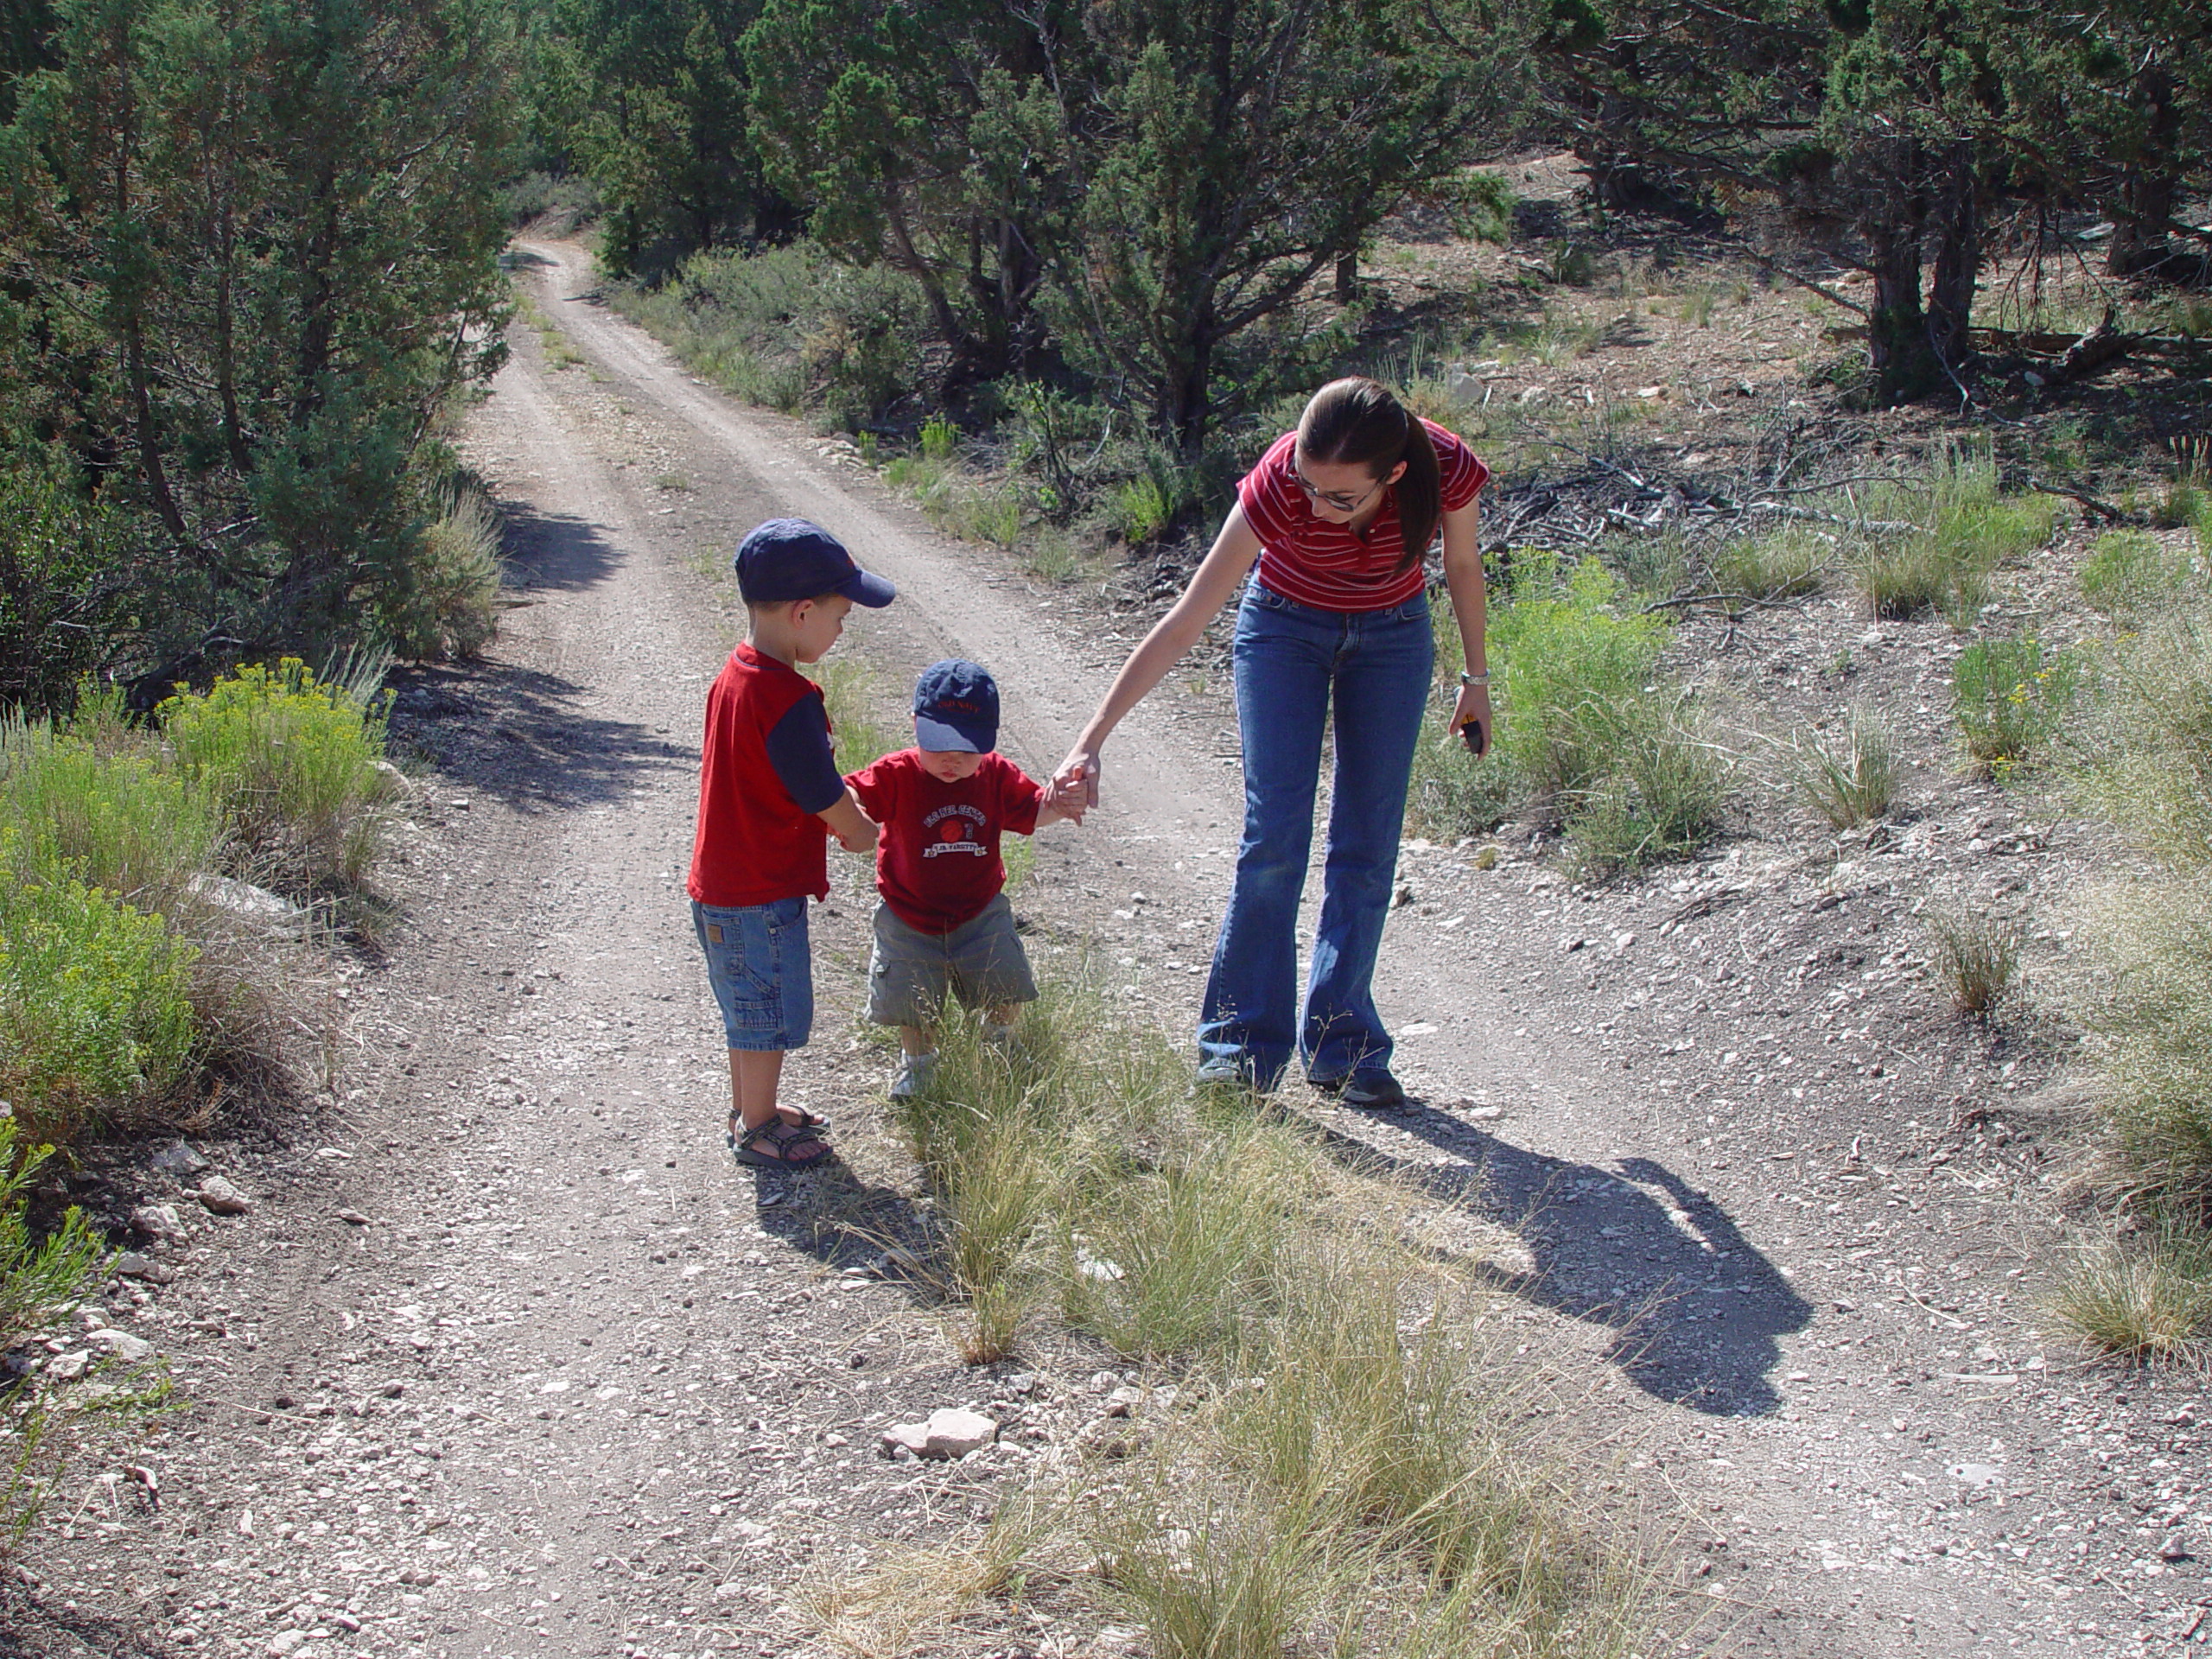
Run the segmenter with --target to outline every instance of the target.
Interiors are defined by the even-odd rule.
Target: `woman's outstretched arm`
[[[1055,776],[1055,781],[1082,781],[1090,804],[1097,804],[1102,745],[1118,724],[1192,646],[1250,569],[1261,550],[1259,538],[1244,517],[1241,505],[1231,509],[1211,550],[1192,576],[1182,594],[1128,658],[1100,706]]]
[[[1454,734],[1471,723],[1480,727],[1482,753],[1493,735],[1491,702],[1487,683],[1485,582],[1478,536],[1478,499],[1443,515],[1442,557],[1444,574],[1463,648],[1462,660],[1469,675],[1484,677],[1484,684],[1460,688],[1450,724]]]

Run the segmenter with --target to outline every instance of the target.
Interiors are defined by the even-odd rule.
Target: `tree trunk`
[[[1334,297],[1338,303],[1348,304],[1357,299],[1358,251],[1355,248],[1340,251],[1337,256],[1334,270]]]
[[[2173,251],[2167,228],[2176,207],[2181,183],[2176,153],[2179,121],[2175,107],[2171,77],[2161,65],[2146,69],[2140,85],[2150,111],[2141,149],[2124,169],[2120,199],[2114,207],[2115,230],[2107,257],[2107,273],[2119,277],[2153,271],[2171,258]]]
[[[219,192],[213,215],[219,230],[216,240],[217,271],[215,285],[216,367],[224,440],[233,467],[243,476],[253,472],[253,457],[246,442],[236,389],[234,294],[236,257],[235,220],[227,181]]]
[[[1980,257],[1979,226],[1980,180],[1976,147],[1970,138],[1955,141],[1946,154],[1936,220],[1932,228],[1936,245],[1928,306],[1927,338],[1938,366],[1956,373],[1972,354],[1968,334]]]
[[[1194,465],[1201,457],[1211,420],[1211,360],[1213,340],[1211,306],[1185,339],[1182,360],[1167,391],[1164,424],[1185,465]]]
[[[1866,226],[1876,289],[1869,315],[1868,340],[1877,401],[1885,407],[1923,394],[1940,372],[1933,359],[1921,295],[1921,275],[1926,206],[1918,175],[1918,144],[1905,139],[1887,147],[1885,157],[1891,169],[1885,191]]]

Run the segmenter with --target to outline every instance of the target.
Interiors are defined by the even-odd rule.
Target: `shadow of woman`
[[[1416,1102],[1392,1122],[1460,1160],[1441,1166],[1401,1157],[1330,1131],[1330,1141],[1352,1156],[1381,1162],[1439,1199],[1512,1230],[1527,1247],[1531,1264],[1523,1271],[1487,1268],[1491,1281],[1534,1304],[1612,1332],[1604,1354],[1633,1385],[1652,1396],[1713,1415],[1760,1415],[1776,1411],[1781,1400],[1770,1375],[1780,1357],[1779,1339],[1809,1325],[1814,1309],[1711,1196],[1653,1160],[1628,1158],[1611,1170],[1520,1148]]]

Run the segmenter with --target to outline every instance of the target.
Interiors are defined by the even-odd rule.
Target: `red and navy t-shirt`
[[[1239,504],[1262,544],[1257,577],[1264,587],[1294,602],[1339,613],[1388,609],[1407,602],[1423,590],[1425,576],[1419,562],[1401,575],[1396,569],[1404,552],[1395,488],[1385,488],[1380,510],[1363,531],[1318,517],[1297,481],[1294,430],[1277,440],[1239,485]],[[1423,420],[1439,458],[1442,510],[1456,511],[1471,503],[1490,478],[1489,470],[1462,440],[1445,428]]]
[[[827,896],[826,824],[817,816],[843,793],[831,755],[830,730],[819,686],[791,667],[742,642],[735,648],[708,694],[699,802],[688,890],[693,899],[714,906],[749,906],[800,896]]]
[[[1001,854],[1001,833],[1033,834],[1046,799],[1044,789],[996,752],[984,755],[973,775],[955,782],[944,782],[924,769],[918,749],[907,749],[884,757],[847,779],[867,815],[882,828],[878,847],[877,886],[883,900],[899,918],[923,933],[944,934],[974,918],[1003,887],[1006,873]]]

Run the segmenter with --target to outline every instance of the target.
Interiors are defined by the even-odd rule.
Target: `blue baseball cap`
[[[882,608],[897,596],[893,583],[861,569],[843,545],[820,527],[804,519],[786,518],[767,520],[750,531],[737,547],[734,566],[742,597],[749,603],[772,603],[817,598],[832,593],[842,594],[861,606]]]
[[[1000,714],[999,690],[990,673],[978,664],[963,659],[944,659],[931,665],[919,676],[914,694],[913,712],[918,747],[935,751],[961,751],[986,753],[995,751]]]

